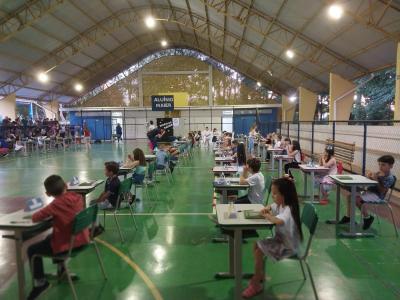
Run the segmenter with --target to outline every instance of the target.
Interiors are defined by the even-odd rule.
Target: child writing
[[[375,173],[368,172],[367,177],[378,182],[376,186],[369,187],[368,189],[357,196],[356,201],[356,205],[360,210],[362,206],[362,208],[361,212],[363,216],[363,230],[368,230],[374,221],[374,217],[370,215],[366,209],[366,207],[361,205],[363,204],[374,203],[378,202],[383,201],[388,190],[392,187],[395,182],[395,177],[391,174],[391,170],[395,162],[394,157],[390,155],[385,155],[378,158],[379,171]],[[347,214],[339,222],[339,224],[346,224],[350,222],[350,204],[347,200]]]
[[[145,177],[146,166],[146,162],[144,152],[139,148],[137,148],[133,150],[133,156],[129,155],[128,154],[128,159],[124,166],[127,166],[131,168],[135,168],[132,175],[132,181],[133,185],[138,184],[142,184]],[[136,196],[135,193],[132,197],[131,202],[135,201]],[[136,199],[136,201],[141,201],[138,199]]]
[[[319,158],[319,164],[324,167],[329,168],[328,174],[324,176],[316,176],[316,183],[320,183],[320,190],[322,198],[320,200],[320,204],[324,205],[328,204],[328,192],[333,188],[334,182],[329,175],[337,175],[337,164],[336,159],[334,155],[334,150],[333,146],[327,146],[325,150],[323,155]]]
[[[55,197],[52,202],[32,215],[32,222],[38,222],[51,217],[53,222],[53,232],[43,240],[31,245],[27,250],[28,256],[32,270],[34,281],[33,288],[27,299],[35,299],[49,288],[50,284],[45,277],[42,257],[38,257],[32,258],[36,255],[55,255],[64,253],[70,249],[72,225],[75,217],[84,207],[83,199],[81,195],[71,192],[67,192],[67,188],[63,179],[57,175],[50,175],[44,182],[45,191],[48,196]],[[89,242],[89,231],[86,229],[74,237],[74,248],[81,247]],[[65,271],[60,263],[57,270],[58,277],[63,276]]]
[[[243,167],[243,172],[240,177],[240,184],[249,184],[248,195],[238,198],[235,203],[240,204],[262,204],[264,201],[264,192],[265,182],[263,174],[260,172],[261,164],[260,160],[256,158],[251,158],[247,160],[247,165]]]
[[[293,256],[297,254],[303,237],[301,227],[298,197],[294,183],[290,178],[280,178],[273,181],[271,189],[271,192],[274,203],[264,208],[261,212],[262,216],[267,220],[275,224],[275,235],[271,238],[264,239],[259,241],[254,244],[253,252],[255,261],[255,271],[254,275],[251,279],[248,286],[241,295],[245,298],[250,298],[262,292],[264,279],[265,279],[264,256],[266,256],[274,261]]]
[[[118,192],[120,184],[120,181],[118,177],[119,164],[115,162],[106,162],[105,165],[104,173],[107,178],[104,191],[97,200],[100,209],[108,209],[117,207],[118,196]]]

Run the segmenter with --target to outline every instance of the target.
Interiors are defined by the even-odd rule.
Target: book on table
[[[353,178],[353,177],[346,175],[340,175],[336,177],[337,179],[344,180],[352,180]]]
[[[96,182],[94,181],[90,181],[88,182],[84,182],[79,184],[79,186],[90,186],[94,184]]]
[[[245,219],[263,219],[265,218],[261,215],[260,211],[250,210],[244,210],[244,215]]]

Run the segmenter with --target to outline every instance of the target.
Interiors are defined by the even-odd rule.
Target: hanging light
[[[289,101],[293,103],[294,102],[297,100],[297,96],[294,95],[289,97]]]
[[[47,83],[49,81],[49,77],[47,73],[45,72],[41,72],[37,74],[37,78],[40,82],[45,83]]]
[[[153,18],[155,17],[149,16],[145,18],[145,23],[148,28],[154,28],[156,24],[156,20]]]
[[[161,42],[161,46],[164,47],[165,47],[169,44],[168,43],[166,40],[162,40]]]
[[[290,59],[294,58],[295,54],[293,50],[289,49],[286,51],[286,56]]]
[[[261,82],[258,81],[257,84],[258,87],[261,87],[262,86]]]
[[[81,83],[77,83],[74,85],[74,89],[78,92],[81,92],[83,89],[83,85]]]
[[[328,14],[331,19],[338,20],[343,16],[343,9],[341,5],[336,4],[332,4],[328,9]]]

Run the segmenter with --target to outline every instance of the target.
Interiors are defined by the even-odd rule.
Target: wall
[[[210,103],[216,105],[269,104],[277,104],[275,100],[269,99],[267,95],[261,94],[256,87],[250,87],[241,81],[240,75],[228,76],[215,67],[210,67],[207,63],[192,57],[174,56],[170,56],[160,58],[144,66],[142,69],[127,76],[94,97],[78,105],[84,107],[140,107],[142,102],[146,108],[151,106],[151,95],[181,93],[187,95],[186,100],[189,106],[209,106]],[[210,91],[211,87],[212,100],[209,99]],[[212,84],[209,84],[210,79]]]
[[[16,96],[15,94],[11,94],[1,99],[0,100],[0,117],[1,121],[6,116],[12,119],[13,121],[16,117]]]

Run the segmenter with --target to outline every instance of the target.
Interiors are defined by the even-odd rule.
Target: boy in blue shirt
[[[375,173],[369,172],[367,173],[367,177],[378,182],[378,184],[370,187],[365,191],[358,195],[356,199],[356,206],[360,209],[363,216],[363,230],[369,229],[372,224],[374,220],[373,216],[369,214],[365,206],[362,205],[365,203],[375,203],[384,201],[387,191],[392,187],[395,182],[395,177],[391,174],[391,170],[393,167],[395,161],[393,156],[389,155],[384,155],[378,159],[379,171]],[[345,224],[350,222],[350,206],[348,201],[347,204],[347,216],[346,214],[338,224]]]

